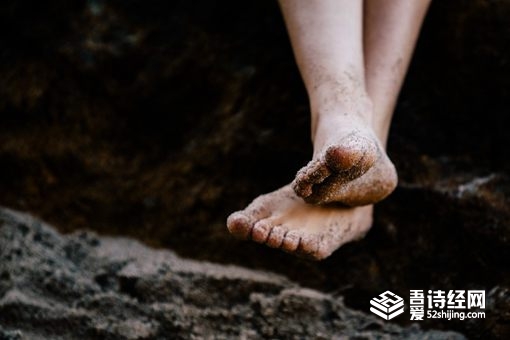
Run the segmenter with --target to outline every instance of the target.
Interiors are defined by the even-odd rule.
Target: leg
[[[386,146],[387,139],[393,112],[411,58],[421,25],[431,0],[418,0],[414,1],[400,0],[364,0],[364,37],[365,83],[368,94],[373,103],[374,113],[372,121],[372,126],[382,145]],[[339,187],[334,190],[336,200],[341,201],[349,205],[361,205],[369,203],[373,203],[377,200],[383,198],[393,190],[397,181],[396,172],[386,153],[382,153],[380,159],[363,176],[344,184],[335,184]]]
[[[343,244],[361,238],[371,227],[372,206],[350,208],[335,206],[321,206],[305,204],[288,185],[281,189],[257,198],[244,210],[232,214],[226,223],[231,233],[238,238],[249,239],[296,254],[322,260]],[[408,62],[418,30],[417,26],[414,34],[403,35],[402,32],[411,31],[409,26],[421,21],[424,12],[408,10],[395,16],[388,13],[376,20],[372,18],[373,22],[367,22],[365,31],[374,33],[386,28],[391,36],[400,32],[400,42],[387,49],[388,53],[382,53],[380,57],[389,59],[376,63],[369,60],[378,61],[378,51],[370,44],[365,44],[365,53],[371,54],[367,59],[368,74],[375,72],[372,65],[393,65],[390,60],[395,59],[390,51],[403,51],[402,59]],[[388,123],[405,71],[405,66],[399,73],[381,66],[377,68],[378,76],[376,81],[367,76],[367,87],[372,88],[375,98],[374,103],[381,106],[376,108],[377,116],[367,119],[378,134],[381,141],[385,141],[387,130],[382,123],[389,112]],[[358,188],[352,187],[353,191],[369,191],[374,182],[373,177],[388,175],[384,172],[377,172],[386,169],[385,165],[378,162],[364,175],[346,184],[358,183]],[[325,94],[329,79],[324,83],[318,82],[316,87],[308,88],[313,106],[321,98],[328,98],[328,95],[314,97],[315,92],[310,91],[323,89]],[[381,79],[393,79],[396,90],[388,94],[394,96],[383,100],[386,94],[377,87],[386,85]],[[399,10],[398,6],[387,6],[395,11]],[[302,71],[306,82],[308,71]],[[308,62],[299,57],[298,63]],[[319,129],[317,122],[312,129]],[[328,83],[338,86],[337,81]],[[391,71],[393,76],[384,75]],[[403,3],[408,0],[394,0]],[[320,0],[324,4],[330,0]],[[418,1],[410,1],[417,6]],[[318,18],[314,18],[319,22],[325,22]],[[398,20],[390,21],[390,17]],[[368,176],[373,179],[364,180]],[[411,46],[406,51],[405,46]]]
[[[308,203],[320,203],[339,202],[355,205],[360,202],[351,200],[341,189],[347,183],[361,176],[375,164],[384,152],[371,126],[373,117],[371,103],[365,89],[365,77],[362,36],[363,20],[363,0],[282,0],[280,2],[295,54],[310,100],[312,116],[312,138],[314,146],[314,153],[312,161],[298,172],[292,188]],[[389,192],[385,192],[360,203],[372,203],[385,197]]]
[[[403,82],[411,58],[421,25],[431,0],[416,0],[412,1],[404,0],[365,0],[364,11],[364,45],[366,88],[375,108],[374,127],[383,144],[386,145],[391,119],[399,92]]]

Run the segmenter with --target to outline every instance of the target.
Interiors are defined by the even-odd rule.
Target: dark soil
[[[73,339],[288,339],[386,339],[463,340],[463,336],[457,333],[431,330],[423,331],[416,325],[401,327],[370,314],[359,312],[346,307],[341,297],[304,288],[279,275],[234,266],[182,259],[170,251],[157,251],[146,247],[135,241],[118,237],[107,238],[84,232],[80,232],[64,237],[48,226],[27,216],[0,208],[0,340]]]

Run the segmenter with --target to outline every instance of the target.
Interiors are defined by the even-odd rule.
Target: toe
[[[317,184],[323,182],[331,173],[331,172],[327,166],[323,161],[318,161],[315,166],[309,170],[308,175],[309,181],[314,184]]]
[[[291,230],[292,231],[290,231],[286,233],[281,246],[282,250],[286,251],[287,252],[295,252],[299,245],[301,237],[299,233]]]
[[[300,254],[305,255],[311,257],[318,252],[320,244],[319,243],[319,237],[316,235],[306,235],[302,237],[297,250]]]
[[[342,145],[340,146],[332,146],[327,149],[325,157],[327,165],[336,171],[345,171],[350,169],[358,163],[363,156],[365,150],[357,150],[349,146]]]
[[[267,220],[261,220],[255,224],[252,230],[251,235],[252,240],[259,243],[265,243],[270,233],[272,228],[272,224]]]
[[[321,242],[320,242],[316,252],[309,255],[313,258],[312,259],[319,261],[324,259],[330,256],[332,253],[334,249],[328,246],[328,244]]]
[[[321,204],[330,203],[333,201],[339,201],[337,197],[340,190],[348,181],[344,178],[343,174],[337,174],[329,177],[322,183],[313,186],[313,193],[304,199],[306,203],[313,204]]]
[[[339,145],[330,146],[326,151],[325,156],[325,162],[330,168],[338,172],[354,170],[364,173],[374,164],[377,159],[377,147],[374,141],[364,137],[351,135]]]
[[[312,184],[305,180],[301,179],[297,179],[292,183],[292,187],[296,194],[301,197],[307,197],[311,195],[312,193]]]
[[[286,231],[283,227],[279,226],[274,226],[276,227],[273,227],[270,233],[266,242],[266,245],[273,248],[278,248],[281,246],[286,233]]]
[[[228,217],[227,222],[227,227],[230,233],[236,237],[242,239],[247,239],[250,234],[252,226],[252,222],[244,213],[240,212],[235,212]]]
[[[314,160],[316,161],[311,161],[308,165],[299,171],[293,184],[293,188],[297,195],[301,197],[306,197],[312,194],[312,186],[322,182],[332,173],[323,161],[318,160]]]
[[[328,202],[329,202],[329,198],[332,190],[333,190],[332,185],[329,185],[329,183],[324,183],[326,184],[320,184],[313,187],[313,193],[309,196],[305,198],[304,199],[306,203],[311,204],[324,204]]]

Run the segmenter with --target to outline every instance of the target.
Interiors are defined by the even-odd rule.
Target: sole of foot
[[[396,170],[393,164],[386,154],[382,154],[376,163],[363,175],[352,180],[346,179],[345,175],[341,173],[338,174],[332,173],[321,181],[315,182],[312,186],[310,194],[303,198],[308,204],[325,204],[335,202],[351,207],[374,204],[384,199],[394,191],[398,182],[398,178]],[[293,184],[293,188],[296,192],[300,192],[297,180]]]
[[[292,187],[296,194],[308,203],[313,204],[341,203],[350,206],[356,206],[377,203],[389,195],[395,188],[397,184],[397,174],[394,166],[369,124],[369,120],[358,114],[340,113],[346,111],[338,110],[323,115],[318,118],[317,127],[314,138],[314,158],[296,174]]]
[[[372,206],[351,208],[335,206],[319,206],[307,204],[297,196],[289,184],[288,185],[280,189],[257,198],[244,210],[233,213],[227,220],[227,226],[231,234],[240,239],[254,241],[302,257],[315,260],[322,260],[346,243],[361,239],[370,229],[372,222]]]

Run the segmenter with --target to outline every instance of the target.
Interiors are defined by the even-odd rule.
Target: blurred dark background
[[[308,104],[276,1],[125,1],[7,0],[0,3],[0,204],[37,215],[65,232],[88,228],[100,233],[134,236],[153,246],[171,248],[186,257],[266,269],[282,273],[304,285],[344,295],[349,305],[366,311],[369,298],[387,289],[405,296],[410,289],[486,289],[490,303],[485,320],[426,322],[425,327],[456,329],[471,336],[498,337],[509,334],[510,184],[508,173],[510,165],[510,112],[510,0],[469,0],[433,1],[396,111],[388,149],[399,170],[400,184],[396,192],[376,209],[376,225],[364,241],[346,246],[322,263],[311,263],[261,246],[232,239],[224,226],[228,214],[247,205],[254,197],[288,183],[311,154]]]

